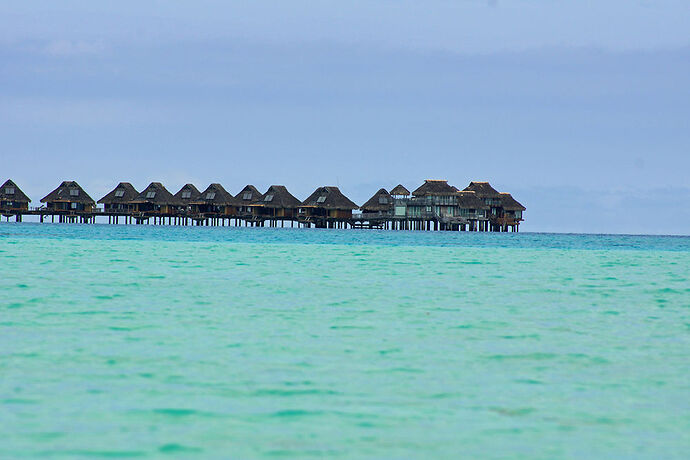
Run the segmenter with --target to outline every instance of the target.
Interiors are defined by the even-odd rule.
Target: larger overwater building
[[[12,180],[7,180],[0,188],[0,210],[13,211],[28,211],[28,207],[31,200]]]

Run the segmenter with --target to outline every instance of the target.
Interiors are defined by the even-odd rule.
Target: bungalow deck
[[[252,215],[225,216],[210,214],[174,214],[170,213],[105,211],[97,208],[90,211],[56,210],[41,208],[30,208],[28,209],[2,209],[0,212],[9,222],[11,217],[17,222],[23,222],[23,216],[39,216],[39,222],[96,224],[99,217],[100,222],[110,224],[196,226],[224,226],[247,227],[360,229],[398,230],[413,231],[472,231],[519,232],[519,223],[509,218],[496,218],[489,221],[491,229],[479,226],[478,222],[460,218],[452,219],[435,216],[414,217],[354,214],[352,218],[330,218],[300,215],[296,217],[265,217]]]

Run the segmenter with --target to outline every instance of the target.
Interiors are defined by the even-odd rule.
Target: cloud
[[[180,120],[180,115],[161,105],[155,106],[150,103],[128,100],[105,98],[82,99],[38,98],[3,98],[0,102],[4,109],[0,114],[0,122],[7,124],[13,123],[24,124],[28,123],[32,126],[42,125],[50,127],[64,127],[68,126],[79,127],[156,125],[173,123]]]
[[[214,40],[223,40],[231,43],[237,40],[276,44],[330,43],[399,49],[434,50],[462,53],[488,53],[506,50],[520,50],[559,46],[596,47],[614,51],[673,49],[690,45],[687,26],[690,15],[687,0],[656,0],[652,2],[613,0],[599,2],[514,0],[508,3],[497,0],[434,0],[427,2],[404,0],[334,2],[330,0],[257,0],[250,2],[230,2],[218,0],[199,0],[195,2],[136,2],[129,0],[114,2],[83,2],[66,0],[61,2],[46,2],[38,7],[35,2],[0,2],[0,42],[54,40],[50,47],[60,56],[99,51],[92,41],[102,40],[113,46],[161,45]]]

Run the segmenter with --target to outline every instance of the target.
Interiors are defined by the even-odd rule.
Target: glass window
[[[182,192],[181,196],[183,199],[187,199],[191,197],[191,191],[186,190]]]
[[[325,194],[324,196],[319,196],[317,199],[317,203],[321,203],[325,202],[326,198]]]
[[[115,191],[115,197],[123,197],[124,195],[124,190],[120,189]]]
[[[70,189],[70,196],[79,196],[79,189],[75,188],[71,188],[73,189]]]
[[[380,196],[378,200],[379,204],[389,204],[388,197],[384,196]]]
[[[15,194],[15,188],[13,187],[8,187],[5,189],[5,193],[8,195],[12,195]]]
[[[147,199],[151,199],[155,197],[156,193],[155,191],[149,191],[148,193],[147,191],[146,197]]]
[[[271,202],[273,200],[274,196],[273,194],[269,194],[265,196],[264,201],[267,202]]]
[[[71,205],[71,209],[77,209],[78,203],[74,202],[70,203]]]
[[[252,192],[245,192],[243,195],[243,200],[251,200],[252,196]]]
[[[206,195],[206,199],[209,200],[211,200],[215,198],[216,193],[214,192],[208,192]]]

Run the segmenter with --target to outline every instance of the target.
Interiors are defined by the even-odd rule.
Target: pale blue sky
[[[12,177],[36,202],[64,179],[77,179],[96,200],[124,179],[141,188],[158,179],[174,192],[187,181],[203,188],[217,180],[235,194],[248,182],[263,188],[281,182],[302,199],[319,185],[338,185],[359,205],[382,186],[390,188],[400,182],[412,189],[426,178],[444,178],[461,187],[471,180],[488,180],[502,191],[509,191],[528,208],[524,230],[690,234],[690,56],[690,1],[541,1],[405,0],[332,2],[331,1],[196,1],[120,2],[107,6],[90,1],[0,2],[0,178]]]

